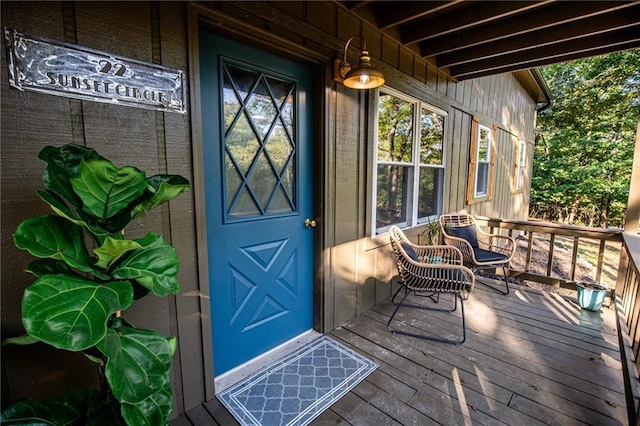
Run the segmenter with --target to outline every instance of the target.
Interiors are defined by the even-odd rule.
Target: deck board
[[[465,303],[467,326],[467,341],[461,345],[451,345],[390,333],[385,325],[394,308],[390,301],[383,302],[347,322],[328,334],[379,364],[379,368],[312,422],[312,425],[424,425],[435,424],[538,425],[626,425],[628,421],[614,310],[604,308],[599,312],[582,311],[575,302],[554,295],[513,285],[511,294],[503,296],[477,284],[473,293]],[[415,332],[427,332],[450,337],[460,332],[460,315],[403,308],[396,314],[397,326]],[[185,418],[195,425],[232,425],[238,423],[216,399],[203,404],[204,410],[192,410],[172,422],[173,426],[186,425]]]

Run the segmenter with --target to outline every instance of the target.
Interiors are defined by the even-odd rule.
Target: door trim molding
[[[192,186],[194,191],[198,277],[199,282],[200,318],[205,381],[205,393],[207,401],[214,398],[217,391],[213,365],[213,345],[211,317],[205,197],[201,106],[200,89],[201,90],[198,29],[200,25],[206,25],[220,35],[234,38],[249,45],[260,48],[269,47],[269,51],[287,58],[297,59],[314,66],[314,110],[321,113],[314,114],[314,133],[312,150],[314,159],[313,185],[314,195],[313,203],[314,217],[319,218],[320,226],[314,230],[313,257],[313,329],[320,332],[325,332],[324,320],[325,300],[324,294],[326,274],[323,252],[326,232],[324,225],[325,190],[324,173],[326,149],[323,142],[328,131],[326,93],[331,87],[331,59],[315,51],[207,6],[188,2],[187,15],[187,45],[189,69],[189,80],[193,181]]]

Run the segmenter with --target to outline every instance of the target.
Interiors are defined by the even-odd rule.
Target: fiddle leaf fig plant
[[[152,293],[157,297],[179,293],[177,251],[161,237],[152,232],[139,239],[126,239],[124,229],[132,220],[176,197],[189,188],[187,179],[174,175],[147,176],[135,167],[118,167],[92,149],[72,144],[59,147],[47,146],[38,155],[47,164],[44,173],[44,189],[37,192],[55,213],[28,218],[21,223],[14,234],[15,245],[36,257],[25,269],[37,278],[24,292],[22,303],[22,322],[27,334],[5,340],[2,344],[28,344],[43,342],[56,348],[83,353],[97,365],[106,385],[102,390],[88,389],[51,401],[23,400],[10,405],[0,415],[2,424],[131,425],[167,425],[173,402],[169,374],[176,345],[175,338],[167,338],[155,331],[136,328],[125,320],[126,311],[135,301]]]

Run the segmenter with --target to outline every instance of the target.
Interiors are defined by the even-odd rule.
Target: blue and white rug
[[[322,336],[273,364],[217,395],[219,399],[242,425],[268,426],[285,425],[306,425],[370,374],[378,365],[356,353],[328,336]]]

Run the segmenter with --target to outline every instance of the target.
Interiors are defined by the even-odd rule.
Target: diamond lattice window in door
[[[295,98],[296,83],[281,77],[267,74],[236,63],[224,62],[223,67],[224,73],[223,98],[224,125],[226,218],[232,220],[284,214],[296,211],[295,177],[296,173],[296,145],[294,124],[296,111]]]

